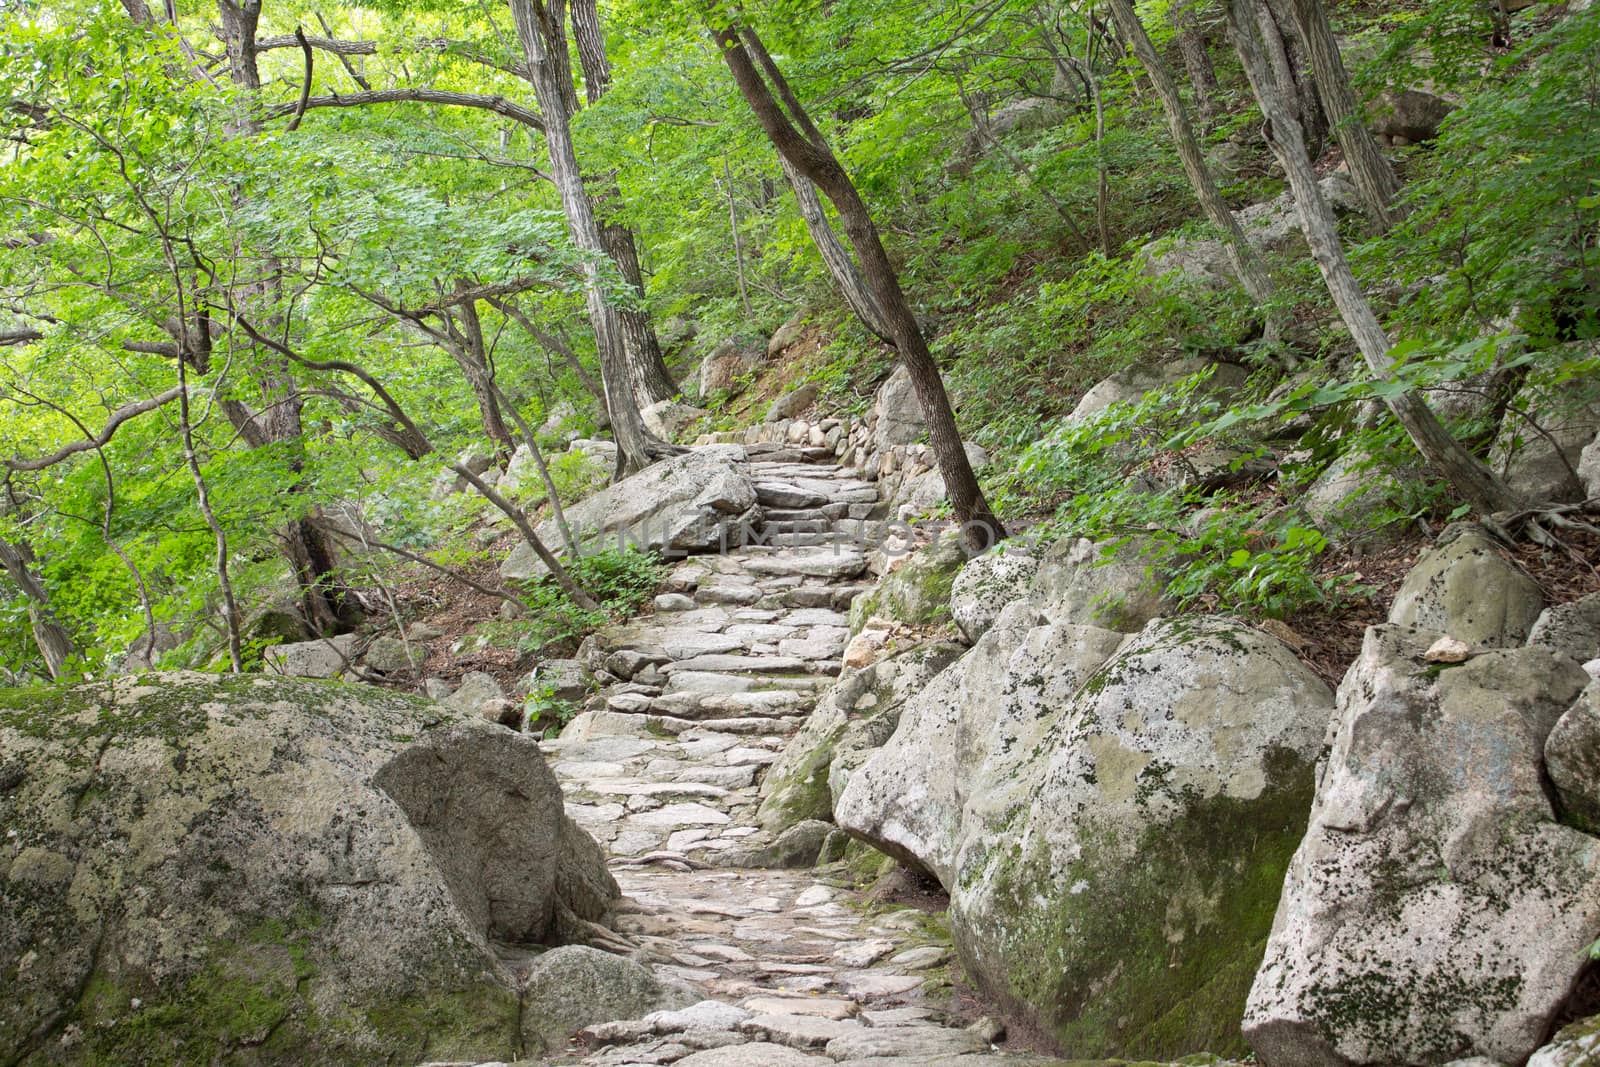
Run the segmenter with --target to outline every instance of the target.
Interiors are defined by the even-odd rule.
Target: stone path
[[[679,1063],[686,1067],[783,1067],[790,1064],[939,1065],[958,1055],[960,1067],[1043,1062],[992,1050],[989,1031],[965,1029],[948,1016],[950,946],[937,921],[916,909],[869,908],[846,888],[842,869],[811,867],[819,849],[841,845],[825,824],[803,824],[775,839],[756,823],[759,778],[840,669],[850,600],[870,584],[865,553],[856,542],[877,502],[876,486],[833,464],[807,462],[809,451],[753,446],[751,468],[767,521],[754,544],[726,555],[694,557],[674,569],[650,616],[606,635],[604,669],[617,678],[558,739],[543,743],[574,818],[603,844],[624,895],[615,936],[596,944],[648,964],[663,980],[692,988],[703,1001],[689,1010],[593,1025],[578,1035],[566,1054],[544,1062],[602,1065]]]

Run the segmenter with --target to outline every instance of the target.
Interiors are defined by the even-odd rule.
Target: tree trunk
[[[833,229],[815,185],[784,157],[780,156],[780,164],[793,190],[800,213],[810,236],[830,275],[851,310],[867,329],[882,340],[893,343],[891,331],[884,314],[853,259]]]
[[[51,679],[59,679],[64,666],[76,652],[70,636],[57,620],[50,606],[48,593],[31,568],[32,552],[28,546],[0,540],[0,565],[27,599],[32,635]]]
[[[1284,90],[1286,107],[1301,127],[1308,158],[1314,160],[1319,157],[1326,138],[1326,124],[1314,90],[1310,84],[1297,43],[1284,27],[1292,24],[1292,19],[1279,15],[1283,0],[1256,0],[1255,9],[1256,23],[1268,62],[1275,79]]]
[[[1237,219],[1224,201],[1208,168],[1175,81],[1161,60],[1129,0],[1109,0],[1114,21],[1149,75],[1167,116],[1168,124],[1188,178],[1208,218],[1222,233],[1229,260],[1244,290],[1266,314],[1269,337],[1281,333],[1278,314],[1272,310],[1276,291],[1262,260],[1245,235]]]
[[[1196,13],[1199,0],[1174,0],[1170,13],[1172,23],[1177,32],[1179,48],[1193,92],[1196,111],[1204,125],[1209,126],[1215,122],[1217,115],[1218,84]]]
[[[679,392],[666,366],[651,316],[645,305],[643,280],[635,233],[623,225],[603,221],[602,236],[608,253],[637,298],[638,307],[619,309],[624,350],[628,360],[636,401],[643,406],[671,399]],[[572,33],[584,78],[586,97],[591,105],[604,96],[613,81],[603,31],[595,0],[571,0]],[[611,175],[602,182],[590,182],[597,191],[595,197],[597,214],[605,202],[620,203],[621,195]]]
[[[795,171],[814,184],[834,204],[870,292],[881,310],[898,353],[912,380],[951,504],[969,547],[980,551],[1006,537],[1005,529],[986,502],[967,457],[940,374],[868,210],[850,178],[776,68],[757,35],[748,27],[716,29],[715,36],[736,83],[778,153]],[[755,65],[758,61],[775,83],[770,89]],[[784,101],[781,106],[773,94],[773,87]],[[709,16],[716,19],[718,10],[711,8]]]
[[[503,461],[508,459],[515,447],[515,442],[506,425],[493,382],[493,377],[481,322],[475,301],[467,300],[457,305],[456,312],[460,317],[460,327],[456,326],[448,309],[443,316],[446,327],[458,342],[451,346],[451,353],[461,367],[480,409],[480,416],[485,434],[493,442]],[[457,292],[470,288],[466,280],[457,280]]]
[[[1286,171],[1306,239],[1335,304],[1375,377],[1391,380],[1394,368],[1390,341],[1354,275],[1341,245],[1333,212],[1321,194],[1315,172],[1307,156],[1300,127],[1291,114],[1263,50],[1253,12],[1253,0],[1228,0],[1230,32],[1267,123],[1269,144]],[[1386,402],[1419,451],[1439,475],[1445,478],[1465,501],[1484,514],[1516,509],[1526,502],[1448,432],[1418,393],[1410,390]]]
[[[302,609],[309,624],[320,634],[338,630],[344,590],[334,579],[334,549],[330,537],[315,523],[316,511],[291,523],[280,532],[280,541],[301,585]],[[223,409],[247,442],[254,446],[283,444],[296,453],[289,466],[298,474],[301,462],[297,455],[304,437],[301,421],[302,397],[290,367],[275,355],[266,360],[272,365],[263,372],[261,412],[252,416],[241,403]],[[262,87],[257,58],[256,38],[262,0],[217,0],[231,80],[253,94]],[[277,285],[277,262],[268,260],[265,278],[227,296],[229,306],[247,308],[266,301]],[[259,122],[249,116],[234,128],[242,135],[259,131]]]
[[[1295,17],[1313,69],[1318,94],[1362,200],[1365,211],[1377,232],[1386,232],[1399,217],[1394,201],[1400,191],[1398,178],[1364,121],[1324,7],[1321,0],[1291,0]]]
[[[606,247],[583,183],[571,136],[570,121],[576,105],[564,27],[564,0],[510,0],[510,7],[528,67],[527,75],[545,123],[545,138],[552,172],[574,246],[585,252],[606,254]],[[618,474],[642,470],[661,449],[648,438],[632,388],[632,375],[623,344],[623,327],[618,313],[606,300],[604,280],[597,264],[589,263],[584,266],[586,306],[595,331],[608,413],[618,448]]]

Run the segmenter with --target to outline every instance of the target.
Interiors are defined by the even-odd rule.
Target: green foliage
[[[580,639],[609,621],[630,616],[656,591],[665,569],[654,555],[630,547],[623,549],[603,548],[570,562],[567,569],[574,582],[601,604],[598,611],[585,610],[572,602],[552,579],[526,585],[522,596],[529,609],[527,617],[513,621],[484,624],[478,628],[480,640],[493,645],[508,645],[523,653],[543,653],[550,649],[574,647]]]

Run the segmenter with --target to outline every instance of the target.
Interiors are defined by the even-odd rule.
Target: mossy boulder
[[[850,608],[850,627],[852,634],[859,632],[868,620],[875,617],[919,627],[940,625],[950,620],[949,603],[955,580],[968,558],[958,531],[951,530],[906,556],[884,576],[872,590],[856,598]]]
[[[1289,870],[1272,935],[1244,1017],[1244,1034],[1267,1067],[1440,1063],[1473,1056],[1521,1064],[1544,1042],[1588,965],[1586,950],[1600,935],[1600,840],[1559,823],[1548,795],[1541,755],[1551,730],[1588,681],[1582,668],[1540,645],[1481,654],[1453,667],[1428,663],[1425,654],[1439,632],[1388,625],[1369,628],[1360,655],[1341,684],[1330,751],[1320,775],[1310,824]]]
[[[1473,523],[1456,523],[1444,530],[1435,546],[1424,553],[1403,581],[1389,613],[1389,623],[1433,629],[1474,646],[1503,647],[1520,645],[1528,638],[1544,607],[1543,591],[1535,581],[1505,554],[1496,540],[1482,527]]]
[[[860,669],[846,667],[823,696],[763,779],[758,816],[763,826],[775,833],[809,819],[832,820],[833,801],[851,771],[892,736],[902,706],[963,651],[954,642],[932,641],[898,653]]]
[[[1008,608],[970,651],[906,705],[894,737],[858,771],[835,806],[840,825],[875,847],[929,871],[950,891],[952,931],[966,970],[988,993],[1045,1028],[1071,1056],[1167,1059],[1195,1052],[1242,1053],[1237,1022],[1270,929],[1282,878],[1310,808],[1313,768],[1333,703],[1327,688],[1276,639],[1227,618],[1156,620],[1132,638],[1097,627],[1046,622],[1037,608],[1020,602]]]
[[[518,990],[490,947],[487,936],[556,941],[581,918],[602,918],[616,892],[597,848],[563,815],[557,783],[530,740],[428,702],[362,686],[196,674],[151,674],[81,687],[0,691],[0,952],[0,1049],[21,1064],[386,1064],[430,1058],[511,1059],[518,1051]]]

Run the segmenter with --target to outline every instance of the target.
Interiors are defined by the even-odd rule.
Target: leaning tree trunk
[[[74,656],[75,648],[70,636],[54,615],[46,589],[31,569],[32,553],[26,544],[13,544],[0,539],[0,565],[26,597],[32,635],[51,679],[60,678],[63,667]]]
[[[1362,200],[1365,211],[1378,232],[1385,232],[1397,221],[1398,211],[1394,203],[1399,191],[1399,180],[1364,121],[1322,0],[1291,0],[1296,21],[1314,72],[1318,95]]]
[[[835,233],[814,184],[794,167],[786,158],[780,157],[780,164],[793,190],[800,213],[810,236],[830,275],[851,310],[868,330],[883,340],[892,342],[891,331],[883,312],[851,255]]]
[[[965,451],[940,373],[866,206],[854,184],[774,64],[756,33],[747,27],[716,29],[715,36],[737,85],[772,144],[792,168],[817,187],[834,204],[867,286],[883,314],[894,346],[913,383],[952,507],[969,547],[979,551],[1006,537],[1005,529],[984,498]],[[769,89],[761,71],[774,85]]]
[[[643,280],[636,238],[631,229],[617,223],[603,222],[601,234],[607,252],[638,299],[636,307],[618,309],[624,351],[629,365],[635,398],[641,407],[671,399],[679,392],[666,366],[651,315],[645,305]],[[594,104],[609,90],[612,78],[603,32],[595,0],[571,0],[572,32],[583,74],[588,103]],[[621,203],[621,195],[612,176],[600,183],[590,182],[597,190],[594,201]]]
[[[584,185],[571,136],[570,123],[576,104],[564,31],[564,0],[510,0],[510,7],[526,59],[527,75],[545,123],[545,137],[552,173],[574,245],[584,252],[606,254],[605,243]],[[586,306],[595,331],[608,413],[618,448],[618,474],[637,472],[650,463],[654,450],[632,391],[632,375],[623,345],[623,328],[617,310],[607,302],[604,279],[597,264],[589,261],[584,265]]]
[[[486,436],[493,442],[503,461],[508,460],[515,448],[515,442],[506,424],[494,382],[481,322],[474,300],[465,300],[456,308],[461,320],[460,329],[455,328],[448,309],[444,315],[446,329],[455,335],[450,350],[464,374],[479,406],[481,422]],[[465,279],[457,282],[457,292],[469,288]]]
[[[1262,47],[1252,9],[1254,0],[1228,0],[1229,29],[1265,118],[1269,144],[1286,171],[1307,242],[1335,304],[1375,377],[1391,380],[1394,370],[1390,341],[1354,275],[1342,247],[1332,210],[1321,194],[1314,168],[1306,155],[1301,128],[1289,111]],[[1425,459],[1472,507],[1485,514],[1518,508],[1526,502],[1448,432],[1414,389],[1387,401],[1391,411]]]
[[[1207,127],[1216,121],[1219,88],[1214,68],[1209,56],[1196,12],[1199,0],[1175,0],[1169,12],[1172,23],[1177,32],[1178,46],[1193,90],[1196,112]]]
[[[1248,240],[1237,219],[1224,201],[1208,168],[1176,83],[1157,53],[1130,0],[1109,0],[1114,22],[1148,73],[1163,107],[1187,177],[1209,220],[1222,232],[1226,251],[1236,276],[1247,294],[1265,312],[1269,338],[1281,334],[1280,316],[1274,309],[1276,291],[1262,259]]]

